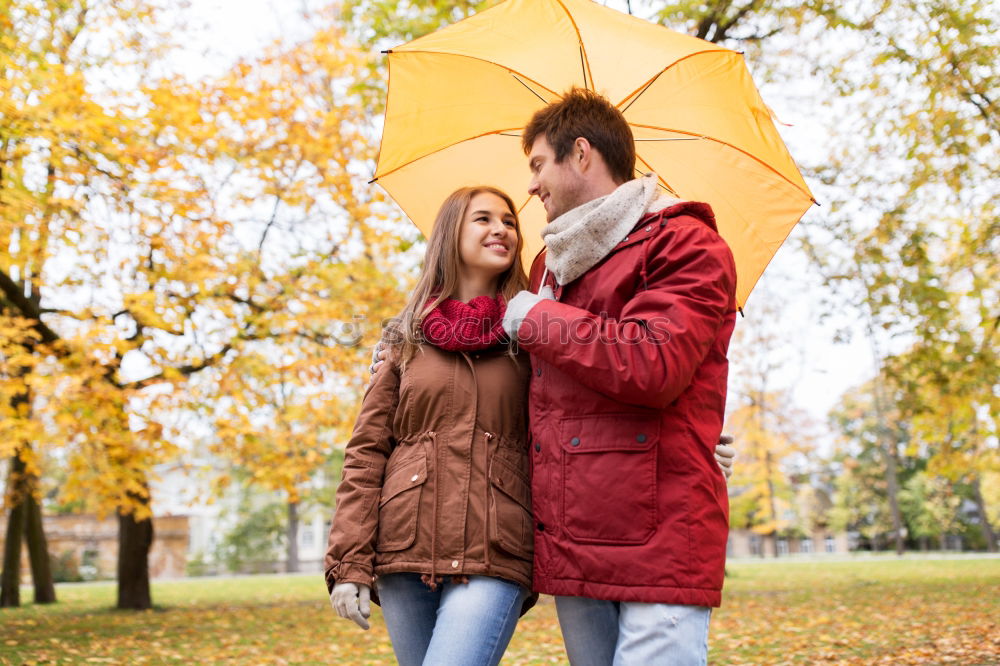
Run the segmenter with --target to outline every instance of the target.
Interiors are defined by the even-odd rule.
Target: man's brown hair
[[[537,137],[544,135],[555,153],[556,162],[562,162],[570,153],[576,138],[583,137],[599,152],[616,182],[623,183],[634,178],[636,157],[633,135],[622,113],[605,97],[594,91],[573,87],[558,101],[552,103],[535,113],[524,130],[522,144],[525,154],[529,154]]]

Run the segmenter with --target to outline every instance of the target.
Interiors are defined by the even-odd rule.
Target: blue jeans
[[[555,596],[558,617],[571,666],[626,666],[656,664],[703,666],[707,663],[708,633],[711,608],[694,606],[596,600],[591,598]]]
[[[511,639],[523,603],[529,592],[518,584],[487,576],[469,576],[469,583],[454,583],[448,578],[433,591],[422,581],[419,574],[399,573],[380,576],[376,584],[382,610],[397,660],[401,666],[439,665],[458,666],[477,666],[498,664]]]

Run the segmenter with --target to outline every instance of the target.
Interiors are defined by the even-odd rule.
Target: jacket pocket
[[[658,521],[657,500],[657,456],[660,437],[660,417],[624,413],[565,418],[560,426],[560,443],[562,450],[562,522],[567,535],[576,542],[616,545],[636,545],[646,543],[655,533]]]
[[[509,554],[522,559],[531,560],[533,553],[533,529],[531,516],[530,487],[528,480],[503,457],[494,456],[491,463],[490,480],[489,532],[491,544]]]
[[[421,451],[417,454],[392,464],[383,483],[379,504],[379,513],[376,548],[380,552],[386,552],[402,550],[411,546],[416,538],[419,504],[421,488],[427,479],[427,466],[426,455]]]

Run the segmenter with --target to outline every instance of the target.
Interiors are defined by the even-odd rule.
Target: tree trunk
[[[46,537],[44,532],[41,508],[33,494],[29,492],[25,499],[26,512],[25,521],[25,534],[28,547],[34,590],[34,600],[36,604],[54,603],[56,598]]]
[[[152,519],[136,520],[134,513],[119,514],[119,542],[117,575],[118,579],[118,590],[117,609],[145,610],[151,608],[151,601],[148,562],[149,553],[153,540],[153,528]],[[148,498],[143,501],[148,505]]]
[[[898,485],[897,462],[893,444],[887,436],[883,452],[886,458],[887,480],[887,492],[891,513],[896,555],[902,555],[905,548],[901,512],[898,501]]]
[[[39,604],[54,603],[56,599],[49,554],[42,520],[41,507],[35,498],[34,493],[38,486],[38,478],[32,474],[28,474],[26,465],[20,456],[21,452],[30,453],[30,443],[25,442],[12,458],[10,480],[12,512],[19,511],[22,530],[27,543],[34,590],[34,601]],[[30,394],[25,390],[11,397],[11,404],[15,411],[20,413],[22,408],[26,406],[30,411]],[[16,567],[20,576],[20,552],[18,552]],[[17,537],[18,551],[20,550],[20,533]],[[6,558],[3,570],[7,570]],[[10,535],[8,528],[8,540]]]
[[[973,498],[978,510],[983,530],[983,534],[986,540],[988,552],[995,553],[998,551],[997,540],[996,535],[990,523],[987,515],[985,502],[981,492],[980,480],[977,475],[972,481]]]
[[[772,454],[770,450],[765,453],[765,464],[766,484],[768,492],[768,508],[773,525],[777,526],[778,521],[772,470]],[[771,532],[770,537],[772,548],[772,554],[775,559],[779,557],[777,542],[777,531],[776,529]],[[763,411],[761,417],[761,426],[763,429]],[[763,397],[761,397],[760,405],[763,405]]]
[[[26,505],[23,495],[20,491],[20,479],[23,475],[25,465],[16,453],[11,460],[11,469],[9,481],[10,487],[9,499],[11,508],[9,513],[4,545],[3,569],[0,578],[0,607],[18,607],[20,603],[20,588],[22,537],[24,530]]]
[[[298,525],[297,502],[288,502],[288,509],[287,540],[287,553],[286,572],[291,573],[298,572],[299,568],[298,551]]]
[[[871,300],[868,304],[867,332],[872,348],[873,358],[877,372],[873,384],[873,394],[876,420],[877,446],[885,459],[886,467],[887,492],[893,526],[893,537],[897,555],[902,555],[904,551],[904,543],[902,531],[903,525],[898,499],[897,449],[895,436],[888,425],[887,408],[882,382],[884,363],[874,331],[876,327],[872,318]],[[871,286],[867,285],[868,293],[871,298]]]

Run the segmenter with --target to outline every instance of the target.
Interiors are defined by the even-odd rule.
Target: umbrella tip
[[[383,54],[390,54],[393,52],[392,49],[387,49],[380,52]]]
[[[742,307],[738,307],[738,311],[741,316],[741,317],[745,318],[745,315],[743,311]]]
[[[367,184],[371,184],[375,183],[378,179],[378,177],[376,177],[370,180],[369,180]]]

